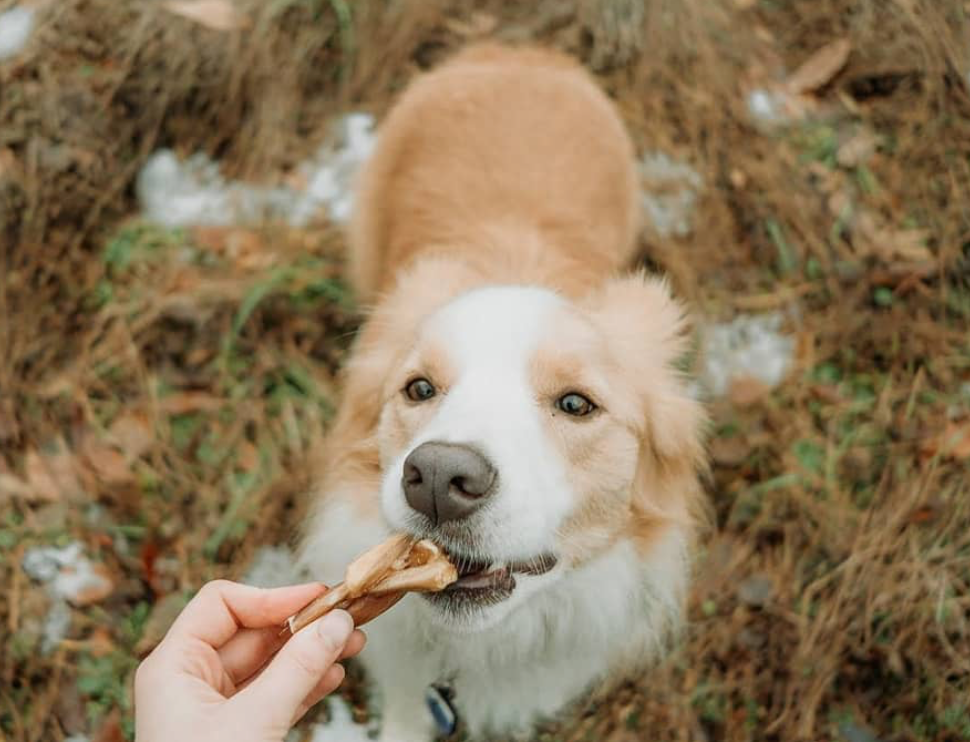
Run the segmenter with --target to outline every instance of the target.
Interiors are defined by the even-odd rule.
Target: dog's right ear
[[[325,478],[344,477],[350,467],[357,476],[365,475],[379,477],[379,461],[376,432],[382,409],[386,401],[386,384],[389,374],[411,349],[419,324],[437,309],[460,294],[483,282],[478,273],[458,262],[444,259],[425,258],[401,274],[392,290],[378,300],[354,344],[349,362],[342,371],[342,396],[337,415],[327,439],[323,473]]]
[[[592,298],[592,316],[610,344],[640,401],[639,413],[641,444],[634,511],[643,522],[661,519],[695,522],[704,515],[701,480],[707,468],[705,444],[707,415],[703,405],[689,393],[686,379],[677,368],[678,361],[688,349],[689,341],[685,308],[674,298],[666,281],[640,273],[611,280]]]

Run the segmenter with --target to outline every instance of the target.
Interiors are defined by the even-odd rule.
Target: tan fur
[[[632,145],[615,110],[586,72],[569,58],[549,51],[484,45],[468,49],[438,69],[415,80],[383,123],[377,151],[361,178],[358,203],[351,233],[351,278],[362,300],[373,301],[377,293],[391,289],[396,275],[415,260],[431,254],[446,255],[472,267],[493,282],[536,282],[576,294],[596,285],[632,257],[638,228],[639,202]]]
[[[583,69],[566,57],[543,50],[474,46],[412,84],[382,126],[377,150],[362,175],[351,237],[351,278],[361,298],[375,306],[344,372],[344,399],[326,445],[322,492],[340,489],[359,493],[362,513],[375,515],[381,465],[375,431],[386,404],[399,390],[400,368],[422,318],[471,287],[501,283],[532,284],[554,289],[577,301],[576,316],[563,316],[563,338],[580,338],[570,346],[557,342],[539,352],[532,375],[539,394],[558,395],[566,384],[582,388],[579,359],[595,359],[611,380],[610,405],[623,424],[602,428],[592,424],[549,420],[579,490],[588,495],[564,532],[576,563],[593,557],[621,532],[648,547],[666,523],[689,523],[696,514],[700,490],[696,472],[703,458],[700,434],[704,412],[686,394],[671,365],[684,348],[683,314],[663,283],[640,276],[612,278],[632,258],[638,229],[639,195],[632,145],[614,108]],[[397,450],[410,439],[419,423],[395,401],[388,406],[387,444]],[[637,482],[632,509],[611,506],[611,483],[624,480]]]
[[[607,676],[642,666],[680,619],[688,572],[685,556],[700,511],[703,412],[676,371],[676,360],[687,349],[683,312],[663,282],[640,274],[619,277],[635,252],[640,198],[633,147],[611,102],[575,62],[546,50],[475,46],[410,85],[382,125],[376,150],[361,176],[351,237],[351,279],[370,312],[343,374],[343,400],[324,447],[318,513],[309,528],[305,559],[325,580],[345,563],[340,556],[412,517],[399,482],[407,455],[425,435],[482,444],[498,468],[497,511],[474,526],[480,541],[499,533],[498,553],[485,555],[509,562],[550,544],[565,569],[522,579],[509,598],[478,613],[449,616],[422,603],[406,604],[373,629],[369,668],[386,695],[384,740],[429,740],[420,693],[443,672],[454,678],[457,703],[472,734],[509,731],[537,715],[547,715]],[[599,409],[585,418],[565,414],[559,402],[568,393],[584,393]],[[418,404],[401,392],[419,375],[432,382],[438,393]],[[455,620],[480,629],[475,635],[452,630]],[[508,285],[537,287],[548,291],[510,290]],[[571,610],[556,614],[563,600]]]
[[[325,442],[320,468],[320,491],[329,492],[344,488],[361,494],[357,502],[365,516],[377,513],[377,495],[380,478],[380,461],[375,435],[382,409],[395,390],[387,388],[389,372],[402,362],[408,349],[403,343],[410,339],[418,322],[449,299],[478,284],[481,280],[478,274],[455,263],[431,258],[399,276],[398,289],[377,306],[357,339],[352,357],[343,371],[343,397],[335,420]]]

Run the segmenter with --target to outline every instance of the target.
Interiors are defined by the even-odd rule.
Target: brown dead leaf
[[[7,472],[0,472],[0,499],[14,497],[26,500],[30,500],[34,498],[33,489],[26,482]]]
[[[24,459],[25,473],[28,485],[36,498],[42,500],[54,501],[59,498],[60,490],[51,472],[39,453],[35,450],[29,450],[26,454]]]
[[[751,451],[751,446],[743,437],[738,435],[727,438],[718,437],[713,440],[710,450],[714,461],[721,466],[736,467],[744,463]]]
[[[46,451],[42,453],[33,448],[26,453],[24,462],[26,483],[34,499],[45,501],[52,501],[67,497],[73,497],[81,492],[76,460],[63,441],[58,439],[45,447]]]
[[[752,376],[739,376],[732,380],[728,395],[730,400],[735,406],[742,407],[751,406],[765,397],[770,391],[770,387],[762,381]]]
[[[309,178],[305,173],[299,170],[291,170],[282,177],[282,182],[286,187],[298,192],[305,192],[309,184]]]
[[[918,229],[905,229],[907,230],[887,231],[882,238],[884,244],[893,256],[906,261],[915,262],[932,261],[933,255],[924,243],[930,238],[930,230]]]
[[[769,46],[774,45],[777,41],[775,34],[769,29],[762,25],[758,24],[753,30],[753,33],[756,38]]]
[[[222,254],[225,251],[227,236],[231,228],[227,227],[213,226],[201,226],[190,229],[192,240],[196,246],[210,252]]]
[[[485,36],[493,32],[498,27],[498,19],[493,15],[483,12],[474,12],[467,21],[455,19],[450,19],[445,22],[446,27],[454,34],[463,38],[473,38]]]
[[[929,505],[924,505],[911,512],[908,518],[908,522],[914,525],[923,524],[935,521],[939,514],[937,510]]]
[[[202,282],[202,279],[197,271],[188,267],[184,267],[177,270],[170,283],[167,290],[170,294],[190,294],[194,293]]]
[[[116,646],[109,629],[103,626],[98,626],[93,631],[86,643],[91,654],[95,657],[101,657],[106,656],[116,649]]]
[[[853,210],[853,202],[852,197],[847,188],[842,188],[831,193],[826,202],[830,214],[838,219],[843,219],[851,214]]]
[[[207,251],[222,255],[231,260],[239,267],[245,270],[256,270],[268,268],[276,262],[277,257],[265,244],[262,236],[256,230],[234,227],[200,227],[193,230],[193,237],[196,244]]]
[[[249,473],[254,471],[258,468],[260,460],[259,453],[255,446],[247,440],[242,440],[236,449],[236,465],[244,472]]]
[[[214,411],[220,409],[223,405],[223,400],[203,392],[183,392],[158,399],[157,405],[160,412],[169,415],[179,415],[203,411]]]
[[[253,230],[241,229],[235,229],[230,231],[227,237],[226,251],[229,257],[237,259],[242,256],[265,252],[265,248],[261,236]]]
[[[882,140],[870,130],[866,129],[858,133],[839,147],[836,154],[836,160],[841,167],[848,168],[854,168],[868,161],[876,151]]]
[[[921,452],[926,459],[939,455],[955,460],[970,460],[970,420],[959,423],[949,421],[943,431],[925,440],[921,448]]]
[[[240,13],[233,3],[228,0],[171,0],[163,5],[165,9],[172,13],[193,21],[210,29],[218,31],[228,31],[242,28],[248,25],[248,19]]]
[[[134,475],[124,454],[113,446],[90,437],[84,444],[83,449],[84,458],[101,482],[110,485],[124,484],[134,481]]]
[[[113,422],[108,431],[111,438],[124,452],[129,458],[138,458],[150,449],[155,440],[155,432],[149,415],[145,412],[136,410],[121,415]]]
[[[787,86],[794,94],[814,93],[826,85],[843,69],[847,62],[851,51],[851,42],[847,39],[839,39],[819,49],[800,65],[796,71],[788,78]]]
[[[189,351],[186,357],[186,365],[191,367],[196,366],[201,366],[207,362],[213,357],[214,353],[213,349],[205,345],[200,345]]]
[[[77,386],[74,380],[66,376],[58,376],[46,383],[36,391],[38,396],[45,399],[53,398],[63,395],[68,396],[76,392]]]
[[[0,180],[20,180],[23,176],[23,170],[17,157],[13,151],[8,147],[0,148]]]
[[[66,734],[83,737],[88,728],[87,717],[85,711],[85,706],[75,685],[69,684],[64,684],[57,694],[53,711],[55,716]]]
[[[896,229],[883,223],[880,217],[870,212],[862,212],[856,219],[854,231],[860,236],[864,255],[875,255],[888,262],[899,260],[912,263],[926,263],[933,261],[933,255],[925,243],[931,236],[930,231],[925,229]]]
[[[121,727],[120,711],[115,708],[105,717],[100,726],[96,731],[93,737],[93,742],[125,742],[126,737]]]
[[[20,429],[12,400],[6,399],[0,399],[0,443],[10,442],[18,439],[20,434]]]

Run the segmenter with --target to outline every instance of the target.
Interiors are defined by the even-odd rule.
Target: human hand
[[[309,708],[338,687],[345,675],[338,660],[356,655],[364,646],[365,636],[354,628],[352,618],[344,611],[333,611],[288,639],[279,637],[282,622],[326,590],[323,586],[312,584],[265,590],[225,581],[208,582],[176,619],[165,638],[138,668],[135,681],[136,742],[280,742]]]

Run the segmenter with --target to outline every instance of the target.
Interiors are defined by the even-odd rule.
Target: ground
[[[10,37],[0,38],[0,311],[0,740],[118,739],[131,734],[130,680],[133,669],[190,593],[213,576],[241,576],[259,547],[285,545],[301,515],[311,459],[338,398],[333,380],[360,318],[343,281],[340,224],[168,227],[144,219],[134,183],[147,158],[164,146],[181,158],[201,151],[221,164],[223,177],[302,189],[298,166],[326,140],[333,117],[350,110],[382,115],[401,83],[472,38],[537,39],[581,56],[615,99],[644,159],[654,218],[643,234],[643,262],[668,274],[704,329],[751,314],[775,313],[793,352],[781,380],[737,374],[711,401],[712,525],[699,550],[687,630],[668,662],[608,692],[541,736],[561,740],[970,740],[970,360],[970,18],[961,0],[513,0],[400,2],[321,0],[238,1],[235,13],[187,18],[157,4],[110,0],[31,2],[37,16],[26,47],[6,55]],[[350,693],[357,715],[365,715],[363,684]],[[651,192],[665,177],[671,194]]]

